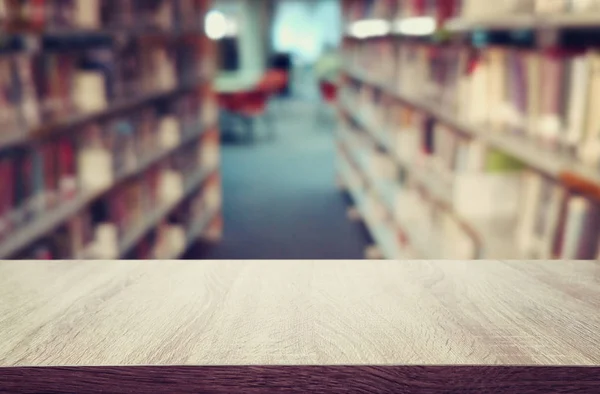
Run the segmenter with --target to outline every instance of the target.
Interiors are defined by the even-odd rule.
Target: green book
[[[524,164],[520,161],[502,152],[492,149],[490,149],[487,154],[484,170],[486,172],[502,172],[517,171],[521,170],[525,168]]]

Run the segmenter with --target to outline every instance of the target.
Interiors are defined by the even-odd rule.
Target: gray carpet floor
[[[271,141],[261,136],[266,134],[265,128],[260,125],[257,129],[257,141],[253,144],[223,144],[222,149],[222,158],[224,233],[222,241],[210,247],[199,244],[189,250],[184,258],[222,259],[363,259],[367,238],[364,230],[359,224],[350,222],[346,216],[347,205],[342,194],[335,186],[335,149],[333,133],[334,123],[317,125],[315,121],[318,100],[295,100],[275,103],[275,120],[276,138]]]

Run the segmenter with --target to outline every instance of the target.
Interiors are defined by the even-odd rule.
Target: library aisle
[[[316,125],[315,116],[319,101],[306,99],[276,103],[274,112],[277,136],[274,141],[262,140],[259,126],[257,141],[254,145],[222,145],[222,159],[224,232],[223,239],[218,243],[209,247],[200,244],[190,249],[184,259],[356,259],[363,258],[367,237],[360,224],[349,221],[346,214],[347,205],[342,194],[335,188],[334,155],[334,142],[333,131]]]

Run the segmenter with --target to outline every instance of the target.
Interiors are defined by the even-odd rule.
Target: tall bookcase
[[[473,0],[344,0],[345,30],[343,49],[345,69],[341,78],[337,170],[342,185],[350,192],[383,257],[392,258],[469,259],[593,259],[598,257],[600,182],[600,112],[596,109],[600,86],[600,43],[597,33],[600,23],[600,4],[593,2],[526,0],[515,2],[488,2]]]
[[[201,237],[219,239],[222,230],[218,122],[215,96],[211,86],[215,65],[214,47],[204,33],[203,23],[210,1],[201,0],[0,0],[0,258],[63,259],[166,259],[179,257],[190,244]]]

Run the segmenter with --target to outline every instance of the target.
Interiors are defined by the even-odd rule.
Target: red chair
[[[269,123],[271,139],[274,135],[274,126],[271,119],[267,117],[267,111],[269,95],[266,91],[257,88],[255,90],[242,94],[238,98],[239,100],[236,112],[244,123],[247,131],[247,138],[248,142],[252,142],[255,140],[256,128],[256,121],[263,116]]]
[[[281,93],[287,85],[288,79],[288,74],[286,71],[274,69],[272,69],[267,71],[267,72],[259,84],[259,87],[269,92],[269,94],[273,95]]]
[[[269,97],[269,99],[276,99],[274,100],[270,100],[265,112],[264,117],[269,122],[271,130],[271,136],[274,137],[275,133],[275,129],[273,117],[273,103],[277,104],[281,104],[281,100],[277,100],[276,97],[280,95],[286,88],[288,83],[288,72],[276,69],[270,69],[265,75],[259,84],[259,90],[266,93]],[[279,105],[275,109],[281,116],[283,108]]]
[[[321,96],[324,101],[329,104],[331,104],[335,103],[337,96],[337,86],[334,84],[328,81],[321,81],[320,84],[320,90]]]
[[[256,121],[262,117],[268,124],[270,138],[274,138],[275,134],[275,127],[272,115],[269,110],[269,98],[279,93],[287,85],[287,72],[278,70],[269,70],[252,90],[244,92],[228,93],[219,95],[219,104],[231,117],[239,120],[243,123],[246,130],[246,138],[249,143],[255,140]]]
[[[331,119],[328,117],[327,108],[335,105],[337,98],[337,85],[329,81],[321,80],[319,83],[319,88],[322,99],[326,105],[319,106],[317,113],[317,119],[316,121],[318,126],[328,123]]]

